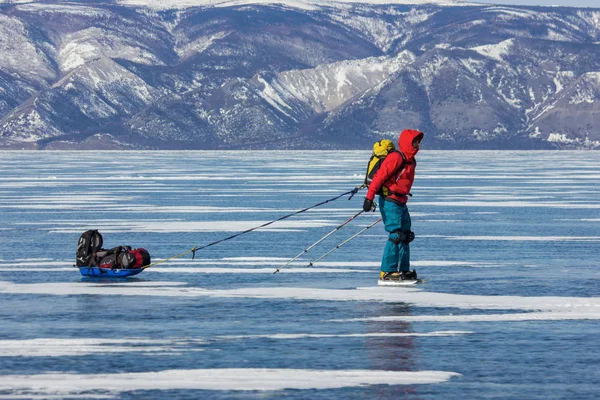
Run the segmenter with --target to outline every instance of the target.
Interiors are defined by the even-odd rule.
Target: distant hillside
[[[495,149],[600,148],[600,9],[498,6],[449,1],[407,1],[362,3],[322,1],[284,1],[260,4],[242,0],[234,2],[126,0],[122,1],[94,1],[0,2],[0,148],[81,149],[136,148],[181,149],[277,149],[368,148],[376,138],[395,137],[403,128],[416,128],[428,132],[423,148]]]

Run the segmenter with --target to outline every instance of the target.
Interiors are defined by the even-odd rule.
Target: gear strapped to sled
[[[129,246],[120,246],[109,249],[103,249],[103,236],[96,230],[88,230],[80,236],[76,252],[76,267],[96,267],[107,269],[132,269],[141,268],[151,264],[151,257],[147,250],[143,248],[139,248],[133,249]]]
[[[94,264],[95,258],[95,253],[102,249],[103,242],[103,238],[101,234],[96,230],[87,230],[79,238],[77,247],[76,252],[76,266],[89,266]]]
[[[133,249],[129,246],[119,246],[111,249],[99,251],[97,254],[97,264],[100,268],[115,269],[127,269],[140,268],[151,263],[151,259],[150,255],[146,249],[142,248]]]
[[[375,175],[380,168],[387,155],[393,152],[399,152],[402,158],[402,164],[398,170],[401,171],[404,167],[406,163],[406,158],[404,154],[396,149],[393,142],[387,139],[383,139],[373,144],[373,153],[368,163],[364,183],[368,188]],[[386,186],[382,186],[376,194],[386,197],[396,193],[389,190]],[[406,194],[399,194],[404,196]]]

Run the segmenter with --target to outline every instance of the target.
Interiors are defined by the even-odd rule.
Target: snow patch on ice
[[[435,332],[417,333],[419,332],[400,333],[392,332],[370,333],[333,334],[302,333],[290,334],[275,334],[253,335],[241,335],[221,336],[214,338],[220,340],[224,339],[229,340],[269,339],[287,340],[292,339],[319,338],[384,338],[389,337],[393,338],[398,337],[434,337],[457,336],[473,333],[469,331],[433,331]]]
[[[36,393],[58,395],[80,394],[92,391],[98,391],[116,394],[127,391],[142,390],[171,390],[182,389],[242,391],[276,391],[288,389],[302,390],[315,389],[327,389],[376,385],[400,385],[433,384],[445,382],[454,377],[461,376],[457,373],[440,371],[396,371],[374,370],[318,370],[296,369],[240,368],[169,370],[150,372],[104,374],[82,374],[54,373],[34,375],[4,375],[0,385],[0,391],[24,391]]]
[[[96,338],[43,338],[12,340],[0,340],[0,357],[68,357],[95,354],[128,353],[135,352],[139,353],[166,354],[164,355],[193,351],[204,351],[198,346],[209,343],[209,340],[200,338],[179,338],[149,339],[139,338],[111,339],[94,337]],[[330,338],[378,338],[411,337],[436,337],[457,336],[471,334],[472,331],[450,331],[415,332],[401,333],[392,332],[372,333],[348,333],[330,334],[308,333],[287,333],[248,335],[227,335],[211,337],[210,341],[229,341],[265,339],[282,340]]]
[[[502,314],[482,314],[460,315],[433,315],[411,316],[398,316],[372,317],[348,319],[330,320],[332,322],[372,321],[377,322],[391,322],[395,321],[418,322],[439,322],[448,323],[463,322],[467,323],[474,322],[513,322],[536,321],[584,320],[595,320],[600,319],[600,316],[589,313],[567,312],[558,312],[552,311],[550,312],[510,313]]]
[[[262,225],[270,221],[241,221],[237,220],[225,221],[210,221],[156,220],[149,221],[139,220],[140,221],[123,224],[107,224],[103,226],[98,225],[96,229],[100,229],[102,233],[139,232],[158,232],[162,233],[171,232],[240,232]],[[293,221],[290,220],[286,221],[278,221],[259,230],[266,232],[303,230],[309,228],[337,226],[337,222],[322,220],[307,220]],[[68,227],[52,227],[46,229],[53,233],[66,233],[73,234],[82,232],[82,226],[70,226]]]
[[[485,241],[505,241],[528,242],[567,242],[571,241],[582,242],[600,242],[600,236],[490,236],[455,236],[433,235],[424,235],[420,237],[428,237],[443,238],[449,240]]]
[[[427,201],[417,203],[421,206],[426,205],[430,206],[453,207],[468,207],[477,208],[482,207],[505,208],[541,208],[574,209],[600,209],[600,204],[590,203],[583,203],[564,201],[548,201],[544,202],[524,201],[453,201],[449,202],[439,201]],[[556,180],[555,183],[559,183]]]
[[[119,339],[109,339],[101,338],[42,338],[19,340],[0,340],[0,357],[46,357],[79,356],[93,354],[126,353],[133,352],[161,354],[195,351],[201,351],[201,349],[190,347],[190,345],[207,343],[203,340],[187,339],[141,339],[137,338]]]
[[[42,272],[46,273],[53,272],[77,271],[72,267],[65,267],[63,266],[69,263],[62,263],[63,267],[26,267],[6,266],[6,264],[0,264],[0,272],[19,272],[23,271],[32,272]]]

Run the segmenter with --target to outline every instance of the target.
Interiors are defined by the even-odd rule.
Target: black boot
[[[415,280],[417,279],[417,275],[416,270],[410,271],[411,270],[407,271],[400,271],[400,279],[403,280]]]

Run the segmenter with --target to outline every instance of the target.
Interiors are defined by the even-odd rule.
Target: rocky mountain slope
[[[368,4],[329,1],[227,2],[127,0],[123,1],[90,1],[0,2],[0,148],[81,149],[129,148],[187,149],[221,149],[368,148],[376,138],[394,137],[404,128],[418,128],[428,133],[424,148],[600,148],[600,9],[499,6],[454,2],[399,1]]]

